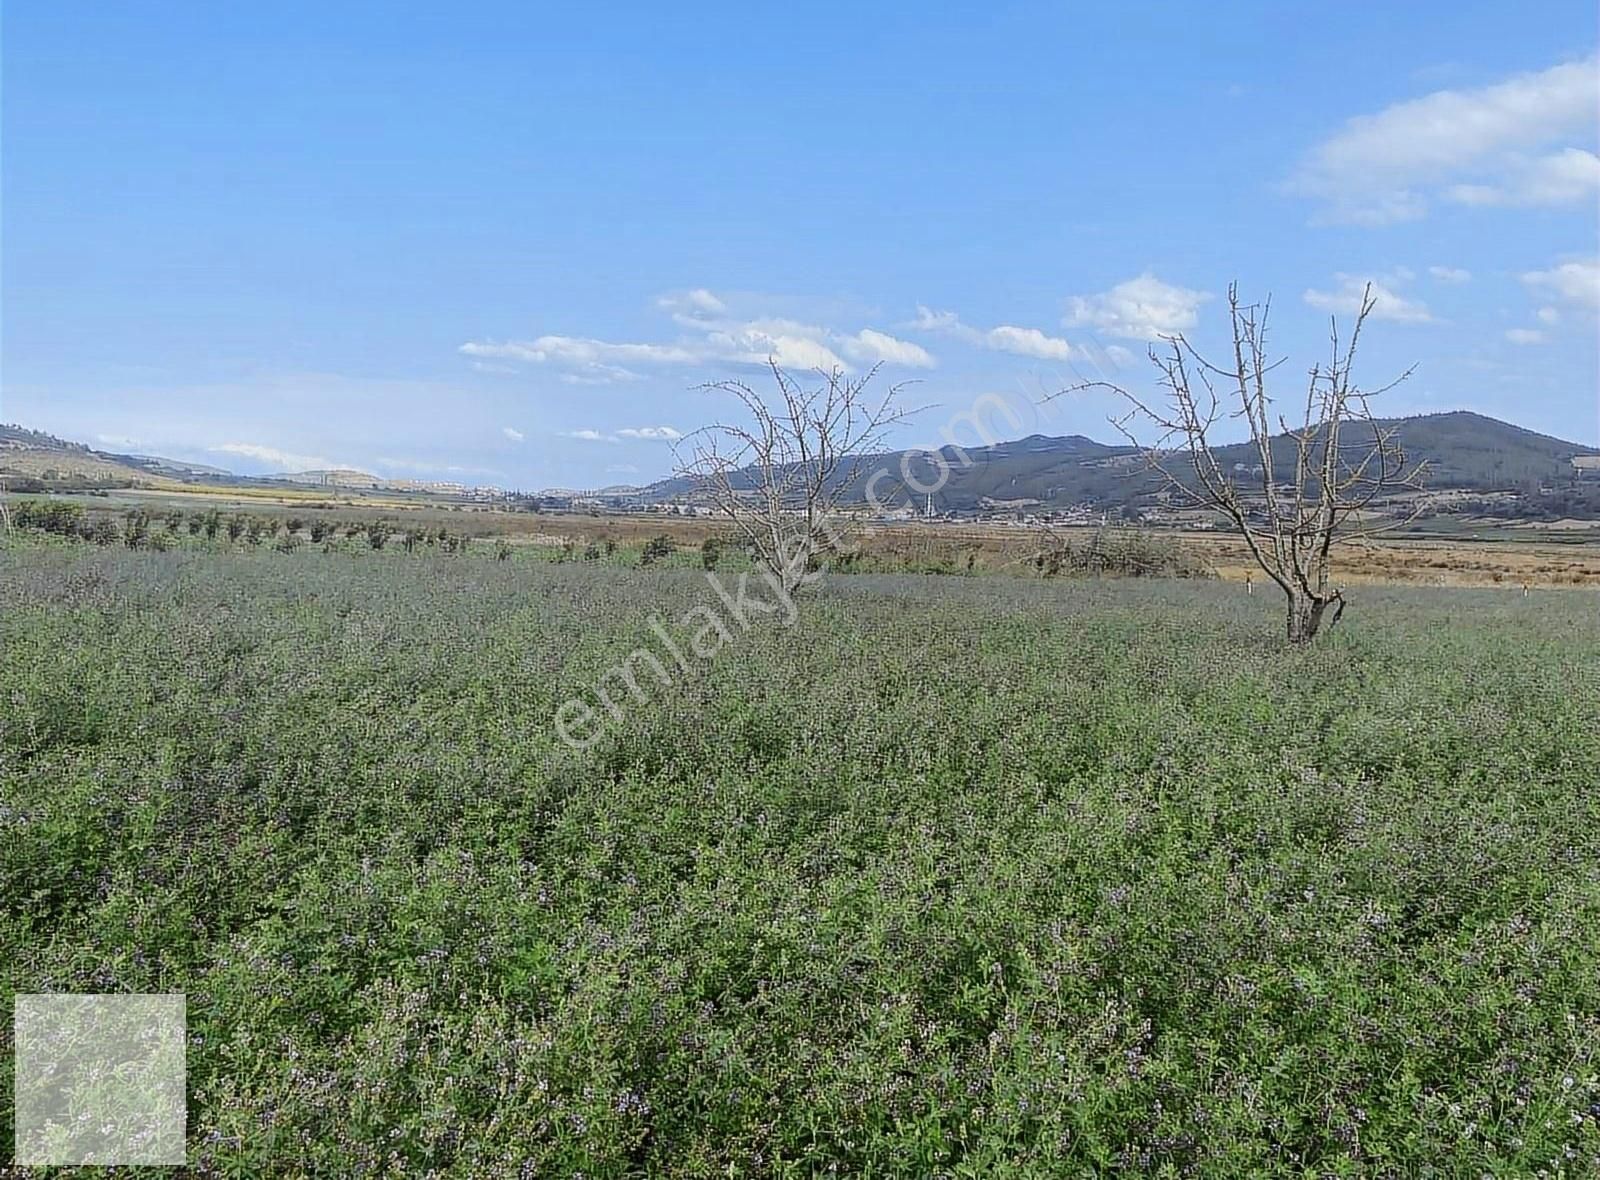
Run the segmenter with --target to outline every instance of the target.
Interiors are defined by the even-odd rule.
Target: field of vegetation
[[[275,503],[244,497],[144,494],[11,496],[8,503],[14,523],[25,532],[72,536],[95,543],[137,548],[234,550],[259,546],[284,551],[308,544],[332,548],[513,546],[532,557],[565,560],[603,559],[609,564],[634,562],[647,544],[665,538],[686,554],[711,542],[736,559],[726,520],[658,514],[535,513],[490,505],[445,505],[420,498],[399,506],[376,498]],[[1079,556],[1091,556],[1097,543],[1111,542],[1138,569],[1163,575],[1214,576],[1233,581],[1262,577],[1242,540],[1230,533],[1126,526],[1039,528],[976,523],[865,524],[856,535],[858,555],[849,572],[1050,574],[1071,573],[1072,553],[1058,553],[1041,563],[1041,552],[1062,542]],[[1334,566],[1339,581],[1349,584],[1399,584],[1600,588],[1600,530],[1575,521],[1563,526],[1509,528],[1463,519],[1434,518],[1427,536],[1403,530],[1382,539],[1336,548]]]
[[[0,550],[0,1004],[25,991],[187,993],[190,1165],[196,1175],[681,1176],[1585,1176],[1600,1173],[1600,622],[1591,593],[1363,587],[1340,626],[1305,650],[1284,650],[1280,601],[1217,581],[830,576],[799,599],[793,626],[761,621],[626,709],[581,753],[558,740],[553,715],[636,649],[658,651],[693,608],[725,609],[690,554],[646,568],[421,545],[203,549],[40,542]]]

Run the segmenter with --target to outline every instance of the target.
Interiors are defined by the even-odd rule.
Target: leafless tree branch
[[[838,511],[862,474],[863,457],[883,450],[889,429],[908,415],[898,404],[903,385],[887,386],[880,395],[872,388],[880,367],[852,376],[840,369],[816,370],[816,383],[804,384],[773,360],[768,361],[774,389],[764,394],[740,379],[708,383],[700,388],[732,397],[738,417],[699,428],[679,444],[678,472],[732,527],[758,561],[792,591],[812,569],[843,547],[848,524]]]
[[[1393,498],[1422,488],[1427,465],[1407,460],[1397,427],[1374,416],[1371,400],[1409,378],[1411,370],[1376,390],[1361,390],[1353,376],[1359,339],[1376,302],[1371,286],[1366,287],[1348,339],[1341,339],[1336,319],[1331,323],[1328,359],[1311,367],[1298,423],[1274,412],[1267,378],[1283,361],[1268,360],[1269,303],[1244,304],[1234,283],[1227,294],[1233,348],[1230,366],[1207,361],[1183,335],[1165,338],[1165,350],[1150,349],[1164,397],[1149,400],[1110,382],[1086,382],[1050,396],[1100,389],[1117,393],[1127,409],[1111,423],[1137,450],[1169,501],[1221,514],[1245,542],[1255,562],[1285,592],[1288,608],[1288,636],[1293,643],[1307,642],[1316,635],[1330,606],[1330,628],[1345,610],[1342,591],[1329,587],[1333,546],[1364,539],[1410,523],[1421,506],[1415,498],[1397,514]],[[1219,460],[1213,433],[1224,417],[1244,420],[1258,461],[1243,473]],[[1135,431],[1140,425],[1155,431],[1154,442],[1141,442]]]

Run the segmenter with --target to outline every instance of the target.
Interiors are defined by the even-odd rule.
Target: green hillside
[[[1134,504],[1157,488],[1131,446],[1109,446],[1081,436],[1058,438],[1038,436],[965,451],[966,466],[953,447],[944,451],[951,475],[933,500],[938,511],[971,511],[997,501],[1036,501],[1055,508],[1085,503],[1108,509]],[[1383,429],[1394,425],[1409,460],[1425,460],[1428,465],[1427,486],[1434,490],[1537,492],[1541,487],[1562,487],[1574,483],[1573,457],[1600,449],[1536,433],[1483,415],[1460,411],[1379,421]],[[903,461],[917,483],[934,483],[935,465],[924,453],[893,452],[866,462],[863,466],[899,473]],[[1226,465],[1254,466],[1259,460],[1254,444],[1244,443],[1220,448],[1217,455]],[[882,500],[926,505],[924,499],[901,486],[897,496],[888,494],[901,483],[893,477],[875,485]],[[1273,444],[1274,464],[1283,476],[1292,471],[1293,447],[1282,435]],[[649,489],[656,496],[681,495],[687,485],[675,479]],[[1359,439],[1360,426],[1346,427],[1346,438]]]

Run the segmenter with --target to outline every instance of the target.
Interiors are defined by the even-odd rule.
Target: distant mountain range
[[[950,474],[933,498],[934,510],[963,512],[1012,505],[1121,507],[1147,497],[1157,489],[1135,446],[1105,444],[1081,435],[1058,437],[1035,435],[986,447],[946,448],[941,451]],[[1428,461],[1427,489],[1438,492],[1539,494],[1540,489],[1571,485],[1580,475],[1572,460],[1600,449],[1547,436],[1472,412],[1460,411],[1379,421],[1382,429],[1392,426],[1409,459]],[[899,480],[901,470],[910,471],[915,485],[932,486],[937,467],[925,452],[895,452],[859,461],[864,471],[890,471],[875,487],[879,501],[925,507],[925,499]],[[1258,467],[1261,459],[1253,442],[1218,447],[1217,456],[1226,466]],[[687,481],[674,477],[639,490],[640,498],[652,500],[683,496],[691,490]],[[1274,467],[1282,476],[1292,472],[1293,450],[1287,437],[1273,440]],[[1347,426],[1347,438],[1358,438],[1359,425]]]
[[[1102,443],[1080,435],[1061,437],[1037,435],[987,446],[943,450],[951,474],[933,498],[935,511],[961,513],[1029,506],[1060,508],[1085,504],[1108,510],[1141,503],[1156,490],[1134,447]],[[1600,460],[1578,465],[1573,460],[1600,453],[1600,449],[1544,435],[1472,412],[1458,411],[1389,420],[1409,457],[1429,462],[1428,490],[1502,498],[1506,492],[1534,499],[1577,487],[1582,494],[1561,502],[1587,516],[1584,506],[1592,497],[1599,516]],[[158,486],[163,483],[321,486],[356,490],[460,492],[459,485],[388,479],[358,471],[307,472],[264,477],[238,476],[219,468],[151,456],[105,452],[17,426],[0,426],[0,474],[17,482],[62,487]],[[886,469],[893,474],[875,486],[879,500],[925,508],[925,498],[899,485],[898,472],[909,471],[919,482],[930,483],[935,467],[926,453],[912,451],[864,457],[856,461],[863,472]],[[594,497],[616,503],[647,504],[688,498],[694,489],[684,478],[672,477],[641,487],[615,486],[588,492],[555,488],[540,494],[551,499]],[[1255,466],[1260,460],[1252,443],[1221,447],[1217,455],[1227,465]],[[1286,438],[1274,441],[1274,465],[1286,469],[1293,453]],[[854,494],[862,499],[866,489],[858,484]]]

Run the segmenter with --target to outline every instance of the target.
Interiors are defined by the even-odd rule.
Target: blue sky
[[[3,418],[87,441],[260,472],[337,464],[402,475],[528,488],[646,481],[671,469],[671,437],[715,417],[721,408],[697,383],[747,374],[769,353],[795,365],[885,363],[885,380],[917,380],[907,399],[931,407],[900,431],[904,445],[937,444],[940,425],[988,392],[1019,408],[1024,430],[1111,437],[1108,399],[1083,395],[1035,409],[1037,396],[1087,375],[1148,387],[1147,340],[1174,330],[1217,344],[1226,283],[1272,298],[1285,401],[1363,282],[1379,285],[1362,371],[1375,384],[1415,362],[1417,375],[1386,398],[1393,413],[1470,408],[1574,440],[1598,439],[1597,18],[1594,3],[889,6],[117,3],[9,2],[3,11]]]

